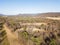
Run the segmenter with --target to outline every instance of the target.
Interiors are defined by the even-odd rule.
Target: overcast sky
[[[60,12],[60,0],[0,0],[0,14],[8,14],[6,15],[10,14],[8,15],[13,14],[11,15],[16,14],[23,13],[21,14],[26,13],[39,13],[52,12]]]

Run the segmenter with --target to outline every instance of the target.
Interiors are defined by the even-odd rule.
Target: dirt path
[[[5,29],[7,33],[7,37],[10,43],[10,45],[20,45],[18,41],[18,39],[17,35],[16,35],[10,31],[10,29],[5,25],[4,24],[4,29]]]
[[[48,19],[56,20],[60,20],[60,17],[45,17]]]

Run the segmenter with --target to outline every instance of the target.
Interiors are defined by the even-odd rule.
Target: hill
[[[60,12],[48,12],[50,13],[45,13],[37,14],[37,16],[48,17],[59,17],[60,16]]]
[[[20,16],[24,17],[28,17],[26,16],[31,17],[36,17],[34,16],[39,17],[59,17],[60,16],[60,12],[49,12],[47,13],[41,13],[37,14],[39,13],[35,14],[23,14],[11,15],[0,14],[0,16],[5,16],[16,17],[22,17]]]

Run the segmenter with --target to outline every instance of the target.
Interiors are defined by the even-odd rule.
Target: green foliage
[[[4,29],[1,33],[0,31],[0,35],[2,38],[5,34],[6,36],[6,31]]]
[[[25,39],[29,39],[27,38],[29,37],[27,32],[25,30],[22,34],[22,35]]]
[[[55,40],[53,38],[50,43],[50,45],[57,45]]]
[[[35,42],[36,45],[39,45],[41,41],[39,37],[35,38],[36,37],[31,37],[31,39],[34,43]]]

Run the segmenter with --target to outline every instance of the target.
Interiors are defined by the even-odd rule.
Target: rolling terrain
[[[0,45],[60,45],[60,13],[59,12],[42,13],[42,14],[18,14],[18,15],[12,15],[12,16],[9,15],[8,17],[7,15],[0,14],[1,16],[0,16],[0,22],[3,22],[1,24],[3,23],[3,25],[2,26],[5,28],[0,27],[0,28],[4,29],[6,33],[6,36],[8,36],[6,37],[6,42],[4,42],[4,40],[2,42],[4,42],[5,44],[4,44],[0,42]],[[2,34],[3,35],[3,33],[0,33],[0,35]],[[1,36],[0,36],[0,39],[1,39]],[[0,30],[0,32],[2,31]],[[3,37],[2,38],[3,38]],[[0,40],[1,41],[1,40]],[[7,42],[7,43],[6,43]]]

